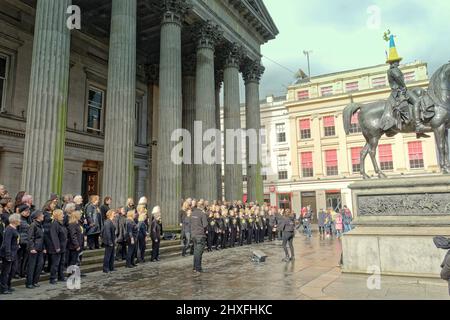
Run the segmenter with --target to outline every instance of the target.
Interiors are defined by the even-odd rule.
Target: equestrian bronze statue
[[[425,137],[425,132],[434,132],[439,155],[439,162],[442,173],[446,174],[450,173],[448,129],[450,128],[450,63],[444,65],[437,70],[431,78],[428,89],[416,88],[408,90],[404,84],[403,75],[398,67],[398,61],[402,58],[398,58],[394,61],[387,60],[391,64],[391,68],[388,72],[388,78],[393,92],[387,101],[381,101],[365,104],[352,103],[344,109],[343,117],[345,132],[349,135],[352,116],[359,111],[358,120],[367,144],[362,148],[360,161],[361,167],[360,172],[364,179],[370,178],[365,171],[365,159],[369,153],[375,171],[381,179],[387,177],[380,169],[376,159],[376,154],[380,138],[385,134],[390,138],[400,133],[416,133],[418,138]]]

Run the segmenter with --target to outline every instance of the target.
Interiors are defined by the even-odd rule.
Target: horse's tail
[[[351,103],[344,109],[343,114],[344,129],[346,134],[348,135],[350,132],[351,119],[354,114],[361,108],[361,104],[355,103]]]

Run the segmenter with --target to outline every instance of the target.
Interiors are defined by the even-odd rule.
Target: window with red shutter
[[[297,92],[297,98],[298,100],[302,100],[309,99],[309,90],[302,90]]]
[[[358,133],[362,132],[361,128],[359,124],[359,112],[357,112],[352,116],[349,131],[352,134]]]
[[[359,89],[359,84],[356,80],[355,82],[346,83],[345,88],[346,88],[346,92],[351,92],[358,91]]]
[[[300,120],[300,131],[301,139],[310,139],[311,137],[311,124],[310,119],[304,119]]]
[[[319,90],[321,91],[321,96],[329,96],[333,95],[333,87],[331,86],[325,86],[327,87],[323,87]]]
[[[335,117],[333,116],[327,116],[323,118],[324,130],[324,135],[327,136],[334,136],[336,135],[335,128]]]
[[[411,169],[420,169],[424,168],[423,152],[422,147],[422,142],[420,141],[416,141],[412,142],[408,142],[408,151],[410,166]]]
[[[327,171],[327,175],[330,176],[338,175],[338,167],[337,150],[326,150],[325,153],[326,167]]]
[[[393,165],[392,146],[389,144],[385,145],[380,145],[378,151],[379,151],[379,155],[380,169],[383,170],[393,170]]]
[[[362,149],[362,147],[353,147],[355,148],[351,148],[351,152],[352,168],[352,172],[356,173],[360,171],[361,166],[360,165],[360,156]]]
[[[301,154],[302,177],[313,177],[314,174],[313,169],[313,153],[311,152],[304,152],[302,153]]]

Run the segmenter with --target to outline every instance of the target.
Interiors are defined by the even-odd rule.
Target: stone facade
[[[278,31],[262,1],[238,1],[134,0],[130,1],[50,0],[35,1],[21,0],[0,0],[0,59],[6,61],[6,84],[1,93],[0,134],[0,182],[8,187],[13,195],[22,188],[34,195],[36,204],[41,207],[51,192],[90,195],[113,196],[114,206],[123,205],[128,196],[139,197],[145,195],[150,198],[151,205],[161,205],[166,215],[166,226],[176,226],[179,206],[183,193],[184,179],[212,182],[215,187],[201,191],[202,196],[215,198],[219,192],[218,166],[200,166],[200,171],[175,166],[170,162],[171,136],[173,129],[192,127],[183,116],[183,111],[197,114],[203,108],[209,109],[208,126],[217,127],[217,82],[214,76],[223,71],[224,62],[214,60],[214,48],[234,43],[242,47],[245,60],[260,62],[260,46],[275,37]],[[192,37],[196,35],[194,26],[207,22],[221,31],[209,49],[194,44]],[[81,8],[81,30],[70,30],[64,26],[70,15],[66,11],[70,3]],[[188,75],[182,66],[193,55],[197,55],[195,72]],[[253,91],[252,101],[259,101],[258,91]],[[197,118],[190,114],[187,119],[193,120]]]

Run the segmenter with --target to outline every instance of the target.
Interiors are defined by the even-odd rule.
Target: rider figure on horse
[[[405,101],[413,106],[413,114],[412,114],[415,124],[415,130],[417,134],[417,138],[426,137],[430,137],[424,133],[427,129],[423,123],[420,114],[421,98],[407,89],[402,71],[399,68],[401,57],[399,57],[395,46],[394,36],[388,31],[385,35],[385,40],[390,42],[389,56],[386,62],[390,64],[390,67],[387,73],[389,84],[391,88],[391,94],[386,104],[384,114],[382,120],[382,129],[387,131],[397,124],[393,114],[394,109],[404,103]]]

